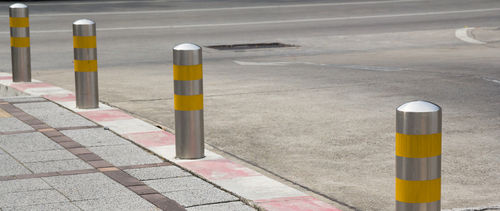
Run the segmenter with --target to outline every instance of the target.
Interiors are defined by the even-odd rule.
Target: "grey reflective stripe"
[[[183,111],[175,110],[175,126],[176,148],[176,157],[186,159],[198,158],[202,158],[204,155],[204,146],[203,142],[204,138],[203,110],[187,111]],[[200,145],[200,140],[202,141]]]
[[[441,177],[441,156],[437,156],[424,158],[411,158],[396,156],[396,177],[400,179],[407,180],[417,181],[430,180],[436,179]]]
[[[410,135],[425,135],[430,134],[441,133],[441,110],[434,112],[404,112],[397,110],[396,117],[396,132],[398,133]]]
[[[11,27],[10,29],[10,33],[11,37],[29,37],[29,27]]]
[[[174,65],[195,65],[202,64],[202,53],[201,48],[198,50],[173,50],[173,60]]]
[[[12,66],[13,80],[15,82],[30,82],[31,80],[31,70],[30,51],[30,47],[11,47]]]
[[[174,94],[179,95],[198,95],[203,94],[203,81],[201,78],[200,80],[182,81],[178,80],[174,80]]]
[[[12,17],[28,17],[29,13],[29,12],[28,8],[9,8],[9,16]]]
[[[83,25],[77,25],[73,24],[73,36],[96,36],[96,26],[95,24]]]
[[[438,201],[436,201],[428,203],[408,203],[396,201],[396,211],[440,211],[441,208],[440,201],[439,199]]]
[[[98,108],[99,103],[98,88],[98,75],[97,71],[93,72],[75,72],[75,85],[76,101],[77,107],[82,109],[93,108]]]
[[[74,48],[74,59],[77,60],[97,60],[97,49],[95,48]]]

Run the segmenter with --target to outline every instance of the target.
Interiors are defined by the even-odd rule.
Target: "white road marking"
[[[367,19],[384,18],[393,18],[404,17],[419,16],[442,15],[472,13],[485,12],[500,11],[500,8],[489,8],[485,9],[460,10],[448,11],[431,12],[411,13],[399,14],[383,15],[361,16],[342,17],[324,18],[302,19],[279,20],[248,22],[222,23],[193,24],[183,25],[175,25],[153,26],[125,27],[103,28],[97,28],[97,31],[107,31],[130,30],[158,29],[168,29],[189,28],[212,27],[240,26],[249,25],[258,25],[275,24],[298,23],[317,22],[334,21],[357,20]],[[71,30],[41,30],[39,31],[31,31],[31,33],[48,33],[67,32],[71,32]],[[5,32],[0,32],[0,34],[6,34],[11,33],[7,31]]]
[[[233,62],[240,65],[245,66],[284,66],[292,64],[299,64],[314,65],[318,65],[322,66],[326,64],[319,64],[308,62],[252,62],[238,61],[234,60]]]
[[[459,39],[465,42],[473,44],[486,44],[486,43],[475,39],[469,36],[469,31],[475,29],[471,27],[467,27],[465,28],[457,29],[455,32],[455,36]]]
[[[214,8],[191,9],[171,10],[133,11],[101,12],[95,12],[73,13],[44,14],[31,14],[30,17],[43,16],[65,16],[88,15],[110,15],[133,14],[146,14],[169,13],[174,13],[197,12],[222,11],[231,10],[240,10],[263,9],[288,8],[313,7],[336,6],[353,5],[374,4],[398,3],[424,1],[422,0],[386,0],[384,1],[373,1],[355,2],[333,3],[304,4],[281,5],[263,6],[234,7]]]
[[[160,2],[160,0],[143,0],[139,1],[100,1],[80,2],[53,2],[39,3],[35,3],[29,2],[31,3],[25,3],[29,6],[52,6],[57,5],[55,6],[70,5],[91,5],[110,4],[115,4],[134,3],[139,3],[156,2]]]
[[[493,79],[487,78],[481,78],[484,80],[492,82],[499,84],[500,84],[500,80]]]

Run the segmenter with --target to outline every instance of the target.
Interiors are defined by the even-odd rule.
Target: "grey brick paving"
[[[62,131],[62,133],[84,146],[89,147],[100,146],[115,145],[119,145],[130,144],[130,142],[124,139],[109,131],[102,128],[93,128],[89,129],[67,130]]]
[[[98,199],[92,200],[80,201],[74,202],[74,204],[84,210],[114,210],[118,211],[127,210],[147,211],[149,210],[153,211],[160,210],[154,205],[142,198],[137,195],[131,195],[129,196],[121,196],[105,198]]]
[[[37,190],[33,191],[23,192],[8,193],[4,194],[0,194],[0,207],[13,207],[20,206],[33,205],[49,203],[63,202],[68,201],[65,197],[55,190]]]
[[[47,204],[35,205],[27,206],[15,207],[3,208],[3,211],[33,211],[37,210],[58,211],[80,211],[81,209],[74,205],[70,202],[64,202],[62,203],[55,203]]]
[[[0,98],[1,99],[7,102],[14,103],[24,102],[37,101],[46,101],[46,99],[45,98],[37,97],[21,96],[17,96],[19,97],[14,97]]]
[[[32,179],[11,180],[9,181],[0,181],[0,194],[19,192],[24,192],[36,190],[41,190],[52,189],[48,184],[41,179],[39,178],[34,178]]]
[[[13,118],[0,118],[0,123],[1,127],[0,128],[0,132],[8,132],[21,131],[34,130],[32,127],[15,118],[11,117]]]
[[[37,103],[28,103],[18,104],[14,105],[24,110],[27,113],[39,119],[49,125],[55,128],[66,127],[91,126],[95,126],[95,124],[74,113],[59,106],[50,102],[41,102]]]
[[[65,150],[50,150],[46,151],[24,152],[12,153],[12,156],[16,158],[18,160],[24,163],[29,162],[40,162],[49,161],[62,160],[73,159],[77,159],[77,157],[71,153]]]
[[[24,167],[17,161],[12,157],[6,154],[0,154],[0,176],[18,175],[23,174],[30,174],[31,172],[27,169]],[[1,186],[0,189],[1,191]]]
[[[117,183],[101,173],[94,173],[90,174],[86,174],[66,176],[47,177],[42,179],[50,185],[61,192],[71,200],[73,201],[80,200],[84,200],[97,199],[124,195],[125,196],[135,195],[135,194],[120,184]]]
[[[62,147],[48,138],[42,134],[37,132],[32,133],[27,133],[8,135],[4,135],[0,136],[0,148],[10,153],[23,152],[41,151],[46,150],[52,150],[63,149]]]
[[[198,206],[187,208],[188,211],[237,211],[255,211],[255,209],[241,202],[227,202],[229,203],[225,203],[206,205]]]
[[[189,176],[193,176],[188,172],[183,170],[175,166],[163,166],[161,167],[144,168],[136,169],[131,169],[125,170],[126,172],[140,180],[147,180],[160,179],[171,178]]]
[[[204,189],[206,189],[214,187],[214,186],[196,177],[192,176],[188,177],[182,177],[165,179],[151,180],[144,181],[144,183],[148,185],[156,190],[161,193],[177,191],[183,190]]]
[[[105,160],[116,166],[122,166],[144,164],[159,163],[163,161],[157,157],[138,147],[132,144],[128,144],[126,145],[103,146],[99,147],[89,147],[88,149],[98,155]]]
[[[171,199],[176,201],[180,204],[186,207],[205,204],[221,202],[234,201],[238,200],[238,198],[230,194],[219,189],[214,187],[199,189],[190,190],[186,190],[161,193]]]
[[[23,164],[35,173],[42,173],[51,172],[66,171],[84,169],[93,169],[93,167],[83,161],[79,159],[72,159],[68,160],[59,160],[53,161],[39,162],[35,162],[25,163]]]

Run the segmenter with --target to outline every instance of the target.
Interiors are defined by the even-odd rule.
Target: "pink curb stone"
[[[11,84],[10,86],[21,91],[23,91],[27,89],[36,88],[54,87],[53,85],[45,83],[13,83],[15,84]]]
[[[58,102],[66,102],[75,101],[76,99],[74,94],[55,94],[53,95],[44,95],[43,97],[50,100]]]
[[[145,147],[154,147],[161,146],[174,145],[175,143],[175,136],[172,134],[165,131],[153,131],[151,132],[143,132],[133,133],[123,134],[125,137]]]
[[[133,117],[117,109],[112,109],[108,110],[104,110],[88,111],[77,112],[80,114],[85,117],[97,122],[110,121],[118,120],[133,119]]]
[[[301,197],[294,197],[280,198],[265,200],[256,200],[257,204],[269,211],[308,211],[312,210],[319,211],[341,211],[333,206],[309,196],[303,196]]]
[[[244,177],[255,176],[259,176],[260,174],[253,170],[238,164],[226,159],[220,159],[216,160],[211,160],[197,161],[182,163],[178,164],[197,173],[210,180],[217,180],[237,178]]]
[[[0,80],[8,80],[12,79],[12,76],[0,76]]]

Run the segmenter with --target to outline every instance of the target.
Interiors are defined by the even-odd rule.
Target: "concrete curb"
[[[41,96],[81,115],[94,122],[108,128],[118,134],[172,162],[227,190],[261,208],[272,211],[301,211],[306,210],[329,211],[338,211],[340,210],[305,193],[288,186],[246,167],[227,159],[220,155],[206,149],[204,159],[194,160],[181,160],[175,158],[175,139],[174,135],[144,121],[136,118],[119,109],[100,103],[99,108],[83,110],[76,108],[75,95],[70,91],[36,80],[31,83],[13,83],[11,74],[0,72],[0,84],[20,91],[33,96]]]

